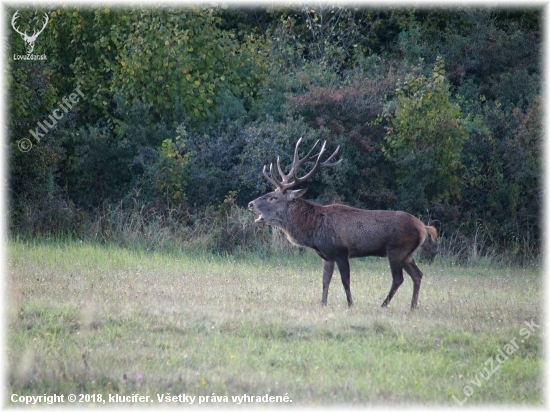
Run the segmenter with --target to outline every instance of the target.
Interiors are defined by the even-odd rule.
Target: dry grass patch
[[[519,335],[527,320],[541,325],[541,272],[535,268],[452,267],[420,265],[425,274],[417,312],[409,310],[413,283],[407,278],[387,309],[379,308],[392,283],[387,261],[375,259],[352,260],[352,291],[356,305],[348,310],[339,277],[334,276],[326,309],[320,306],[322,269],[319,260],[309,253],[302,257],[238,260],[207,255],[181,256],[132,252],[121,248],[72,243],[46,245],[13,242],[9,245],[7,346],[9,367],[8,394],[78,393],[123,394],[139,393],[153,396],[157,405],[156,394],[223,395],[231,402],[231,395],[288,395],[295,405],[355,404],[428,404],[455,405],[453,396],[468,403],[542,404],[542,327],[535,329],[527,339]],[[492,376],[472,384],[491,358],[515,337],[518,347]],[[470,396],[463,395],[466,385],[474,390]]]

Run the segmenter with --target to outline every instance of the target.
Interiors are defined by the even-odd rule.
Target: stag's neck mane
[[[290,202],[287,211],[287,219],[280,227],[283,231],[290,242],[298,246],[313,247],[314,234],[319,227],[322,219],[318,211],[321,206],[309,201],[298,198]]]

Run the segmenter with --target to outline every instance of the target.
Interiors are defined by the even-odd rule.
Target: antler
[[[45,22],[42,28],[41,28],[37,33],[35,29],[32,36],[27,36],[26,31],[23,33],[17,28],[15,24],[18,17],[19,17],[18,12],[19,11],[16,11],[13,16],[11,22],[12,26],[16,32],[22,36],[27,41],[35,41],[38,36],[46,27],[49,20],[47,13],[45,13]]]
[[[323,168],[333,167],[339,164],[343,159],[333,163],[329,163],[340,150],[340,145],[325,162],[320,163],[321,158],[325,151],[326,141],[324,141],[318,154],[312,155],[319,142],[317,141],[307,155],[301,159],[299,159],[299,148],[302,138],[300,138],[296,144],[293,162],[290,172],[285,175],[281,168],[279,156],[277,159],[277,166],[278,172],[282,179],[280,182],[274,178],[273,171],[273,163],[270,164],[269,175],[267,174],[265,164],[262,171],[267,180],[275,186],[279,191],[283,192],[298,185],[306,181]],[[296,174],[299,168],[306,162],[315,160],[315,166],[305,175],[299,178]]]
[[[19,34],[24,37],[28,37],[26,33],[27,32],[23,33],[20,31],[18,29],[15,25],[15,23],[18,17],[18,11],[16,11],[13,16],[11,22],[13,29]]]
[[[35,29],[33,32],[33,36],[32,34],[31,39],[36,39],[41,32],[45,29],[48,23],[49,19],[47,13],[45,13],[45,19],[46,19],[44,24],[42,28],[41,28],[37,33]]]

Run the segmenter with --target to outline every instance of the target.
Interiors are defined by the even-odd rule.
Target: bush
[[[492,234],[495,242],[505,249],[512,257],[532,257],[538,255],[541,246],[542,224],[540,214],[542,203],[542,168],[540,154],[542,150],[542,128],[540,103],[533,105],[526,111],[516,108],[511,110],[498,103],[486,102],[482,110],[485,122],[492,131],[490,135],[476,135],[475,140],[466,145],[464,157],[468,172],[467,179],[468,183],[464,189],[464,196],[467,201],[464,205],[465,216],[469,217],[468,221],[481,219]]]
[[[354,206],[379,209],[395,208],[396,202],[394,176],[389,164],[382,155],[381,145],[386,134],[383,126],[375,121],[384,107],[384,102],[393,92],[399,72],[377,58],[362,59],[361,66],[354,72],[350,72],[337,84],[320,86],[317,81],[306,72],[299,76],[304,91],[288,97],[287,114],[303,117],[309,126],[316,130],[326,130],[327,139],[333,142],[333,147],[340,143],[343,149],[341,156],[345,161],[332,172],[324,174],[322,178],[325,185],[321,190],[324,200],[338,200]],[[348,184],[353,181],[353,185]]]

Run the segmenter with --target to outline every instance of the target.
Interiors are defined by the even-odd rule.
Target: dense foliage
[[[341,144],[344,163],[311,179],[307,196],[320,202],[338,201],[362,208],[403,209],[436,226],[443,237],[467,240],[476,248],[497,250],[513,261],[537,259],[541,244],[541,174],[542,128],[541,75],[542,9],[412,9],[394,8],[374,9],[333,6],[282,8],[231,8],[223,7],[149,7],[115,8],[68,7],[18,10],[20,30],[33,31],[47,13],[50,22],[37,39],[34,53],[47,55],[47,60],[19,60],[13,56],[26,54],[24,41],[14,30],[8,29],[8,114],[10,229],[12,234],[98,236],[112,208],[132,214],[154,214],[161,222],[190,227],[220,223],[231,237],[218,242],[218,246],[242,241],[230,227],[231,211],[270,189],[261,174],[261,166],[279,157],[287,165],[296,139],[304,137],[304,147],[326,138],[330,150]],[[37,129],[78,87],[83,96],[47,132]],[[10,20],[17,9],[9,8],[5,18]]]

